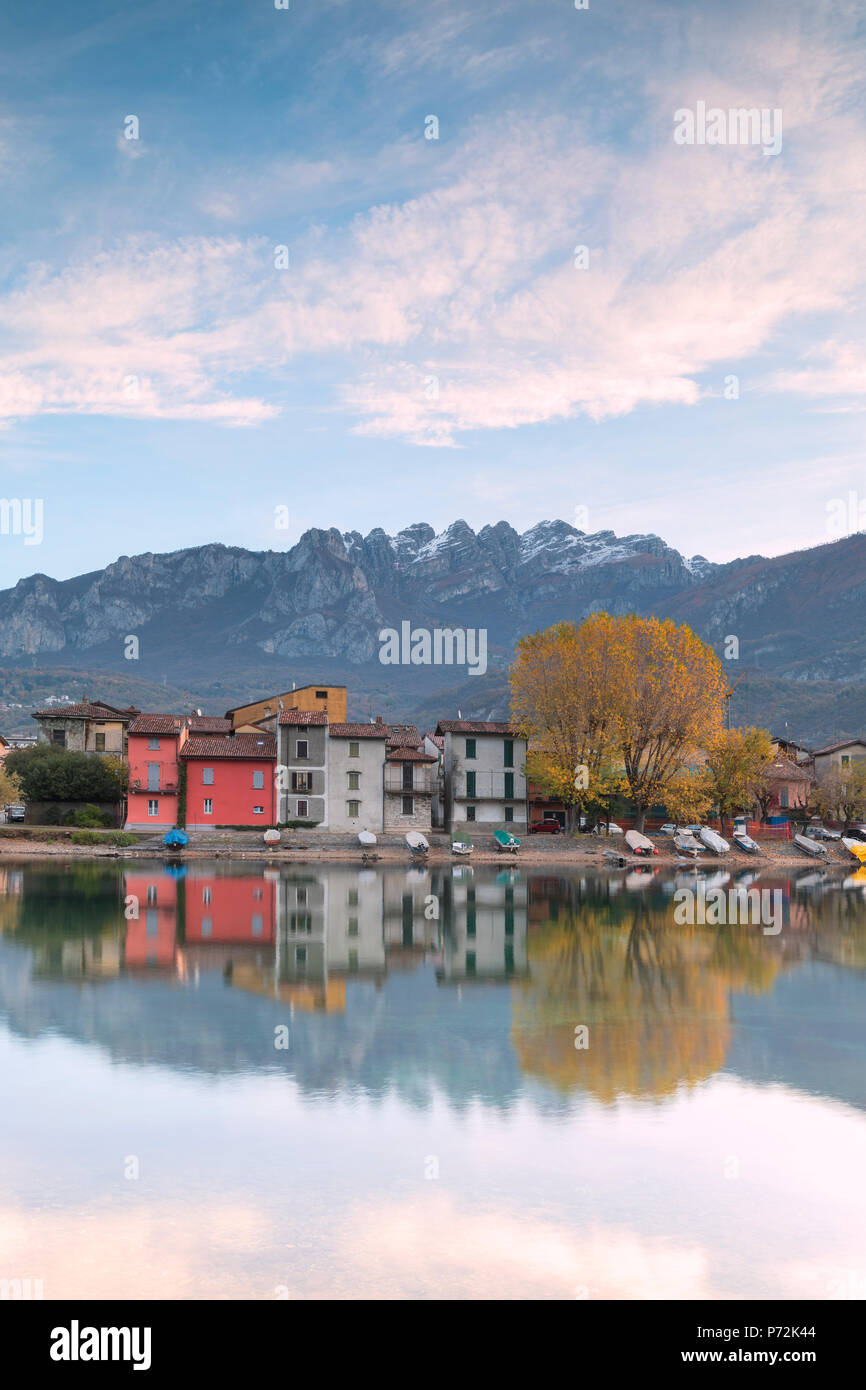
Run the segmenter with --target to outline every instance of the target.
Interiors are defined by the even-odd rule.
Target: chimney
[[[383,721],[382,716],[380,715],[376,717],[375,723],[378,725],[382,725]]]

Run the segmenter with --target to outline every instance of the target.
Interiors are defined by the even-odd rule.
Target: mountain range
[[[866,535],[861,533],[811,549],[772,558],[751,556],[723,564],[683,555],[655,535],[585,534],[563,521],[542,522],[521,534],[505,521],[475,531],[460,519],[439,534],[421,522],[390,536],[378,528],[368,533],[310,529],[290,549],[260,552],[214,544],[169,553],[123,556],[105,568],[61,582],[36,573],[0,594],[0,730],[32,729],[28,708],[50,695],[91,696],[153,708],[183,708],[192,703],[217,713],[250,697],[310,682],[345,683],[348,687],[350,717],[382,716],[430,723],[439,717],[502,718],[508,709],[506,669],[519,636],[563,619],[579,620],[595,610],[651,614],[688,623],[722,655],[736,636],[739,658],[726,661],[732,682],[746,672],[732,700],[732,722],[757,722],[811,744],[861,733],[866,722],[866,643],[862,621],[866,568]],[[485,628],[488,636],[488,671],[472,679],[461,667],[382,666],[378,632],[408,621],[415,627]],[[130,636],[137,638],[138,658],[128,658]]]

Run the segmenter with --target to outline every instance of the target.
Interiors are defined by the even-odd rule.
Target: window
[[[476,951],[471,952],[467,951],[466,956],[466,972],[467,976],[474,976],[476,973]]]
[[[359,790],[360,786],[360,774],[356,771],[352,771],[347,774],[348,778],[348,790]]]
[[[260,914],[253,914],[251,926],[252,926],[252,934],[258,936],[262,935],[263,931],[263,916]]]
[[[297,818],[308,818],[309,813],[308,808],[308,802],[305,800],[297,800]]]
[[[157,902],[157,889],[156,885],[148,885],[147,888],[146,900],[148,905],[155,905]]]
[[[789,804],[788,795],[788,789],[784,786],[780,792],[780,808],[788,808]]]
[[[302,932],[306,934],[311,934],[312,930],[312,915],[307,912],[299,912],[290,914],[290,930],[295,933]]]
[[[202,917],[201,928],[202,936],[210,936],[212,933],[212,920],[209,916]]]
[[[306,965],[307,954],[306,947],[300,947],[296,947],[295,958],[297,968],[304,969]]]
[[[160,787],[160,763],[148,763],[148,790],[158,790]]]
[[[402,798],[402,816],[414,816],[414,797],[410,795],[404,795]]]
[[[308,740],[302,740],[298,739],[296,743],[296,757],[299,759],[307,759],[309,755],[309,744]]]
[[[349,757],[360,757],[359,748],[359,741],[350,741],[349,746]]]
[[[405,791],[412,791],[414,786],[413,779],[414,771],[411,763],[407,763],[403,765],[402,774],[402,789]]]
[[[474,805],[469,805],[471,806],[467,806],[466,811],[467,821],[476,821],[476,809]]]
[[[203,804],[203,812],[205,815],[209,815],[213,814],[213,801],[209,798],[205,798]]]
[[[253,891],[253,901],[261,901],[263,897],[263,890],[260,888],[255,888]]]
[[[204,905],[210,905],[212,901],[212,890],[211,886],[204,886],[202,894],[202,901]]]
[[[292,781],[291,785],[293,791],[307,791],[311,790],[311,773],[305,772],[295,772],[291,774]]]
[[[476,738],[467,738],[465,742],[465,758],[474,760],[477,756],[476,747]]]
[[[264,806],[253,806],[253,813],[257,815],[264,815]]]
[[[504,775],[504,796],[507,801],[514,798],[514,772],[506,772]]]
[[[253,771],[253,789],[264,789],[264,771]]]
[[[148,749],[151,750],[156,751],[160,749],[160,738],[151,736],[148,741]]]
[[[56,745],[65,747],[66,743],[66,732],[63,730],[52,730],[51,737],[51,742]]]
[[[845,766],[849,765],[850,761],[849,755],[842,754],[841,757],[841,765]]]
[[[506,822],[510,822],[514,820],[514,807],[506,804],[504,816]]]
[[[206,767],[202,769],[202,785],[214,785],[214,769]]]
[[[316,690],[315,697],[318,699],[326,700],[328,697],[328,690]]]
[[[95,733],[95,750],[100,752],[105,751],[105,733]]]
[[[475,798],[476,794],[476,775],[475,771],[468,771],[466,774],[466,796]]]
[[[359,956],[357,950],[350,950],[348,953],[348,969],[351,973],[357,971],[359,967]]]
[[[507,768],[514,766],[514,747],[513,740],[505,740],[504,747],[504,766]]]
[[[158,799],[148,799],[148,816],[155,817],[159,815],[159,803]]]
[[[350,800],[347,804],[348,817],[351,819],[357,819],[360,814],[360,801],[356,800]]]

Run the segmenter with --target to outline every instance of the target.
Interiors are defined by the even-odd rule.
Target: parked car
[[[543,820],[534,822],[529,825],[529,829],[530,833],[544,833],[557,834],[562,832],[562,827],[558,821],[551,819],[545,819]]]
[[[621,835],[625,832],[614,822],[612,821],[607,824],[600,822],[594,827],[594,833],[599,834],[607,833]]]
[[[22,821],[25,819],[26,809],[24,805],[16,804],[6,806],[7,821]]]
[[[809,825],[807,828],[807,833],[810,838],[821,840],[837,841],[841,839],[841,832],[831,830],[820,825]]]
[[[677,832],[678,828],[675,824],[667,823],[661,826],[658,833],[673,837]]]

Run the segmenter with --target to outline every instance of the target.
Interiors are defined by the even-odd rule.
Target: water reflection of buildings
[[[195,984],[203,972],[219,971],[229,986],[276,999],[304,1011],[338,1013],[345,1010],[347,984],[355,980],[380,988],[390,972],[413,972],[421,965],[433,966],[440,985],[475,981],[500,982],[527,975],[527,888],[515,870],[477,880],[470,866],[410,866],[380,870],[342,866],[294,866],[254,873],[237,872],[233,867],[170,866],[156,861],[136,864],[103,897],[100,916],[82,919],[82,928],[34,945],[36,973],[42,976],[98,980],[125,974],[172,977]],[[21,890],[20,878],[6,874],[6,901]]]

